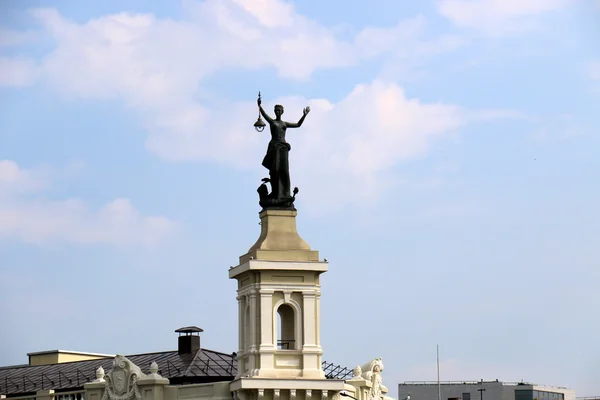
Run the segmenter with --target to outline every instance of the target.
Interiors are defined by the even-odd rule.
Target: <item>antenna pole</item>
[[[439,359],[439,345],[436,345],[437,355],[437,370],[438,396],[438,400],[441,400],[441,391],[440,378]]]

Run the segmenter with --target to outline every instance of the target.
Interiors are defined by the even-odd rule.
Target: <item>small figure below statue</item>
[[[280,119],[285,109],[280,105],[275,105],[274,109],[275,119],[271,118],[263,109],[261,103],[260,92],[257,102],[259,109],[259,119],[254,125],[258,131],[262,131],[266,124],[262,121],[261,116],[268,122],[270,129],[271,139],[268,145],[267,152],[261,164],[269,170],[269,178],[262,179],[263,183],[258,189],[259,197],[259,204],[265,209],[295,209],[293,204],[298,190],[297,186],[294,188],[292,196],[289,169],[289,152],[291,148],[290,144],[286,142],[286,132],[287,128],[297,128],[303,125],[304,120],[310,111],[309,107],[303,108],[303,115],[297,123],[287,122]],[[271,191],[269,194],[266,183],[271,184]]]

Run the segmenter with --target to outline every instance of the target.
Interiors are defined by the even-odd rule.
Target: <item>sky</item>
[[[260,164],[270,137],[254,130],[258,90],[268,113],[277,102],[285,106],[284,120],[297,121],[306,105],[312,108],[302,128],[288,132],[292,185],[300,188],[296,203],[299,234],[330,263],[322,282],[321,337],[325,360],[350,367],[383,357],[385,383],[395,397],[398,382],[436,379],[436,345],[440,346],[440,380],[525,381],[574,388],[579,396],[600,395],[600,290],[600,135],[600,1],[516,0],[359,1],[210,0],[198,1],[107,0],[103,2],[2,0],[0,18],[0,365],[27,363],[26,353],[54,349],[130,354],[176,349],[176,328],[193,324],[203,328],[202,347],[225,352],[237,351],[236,285],[227,272],[259,237],[257,187],[267,172]]]

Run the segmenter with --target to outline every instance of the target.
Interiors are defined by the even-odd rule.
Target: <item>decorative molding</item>
[[[292,291],[288,290],[284,290],[283,293],[284,301],[285,303],[289,303],[291,299],[291,297]]]
[[[95,378],[94,382],[103,382],[105,381],[104,376],[105,378],[105,372],[102,366],[100,366],[96,371],[96,380]]]
[[[322,390],[322,400],[327,400],[328,398],[328,391],[326,390]]]
[[[280,398],[280,389],[274,389],[274,399],[277,400]]]
[[[258,397],[259,399],[263,399],[264,397],[264,389],[258,389]]]
[[[370,387],[368,390],[368,400],[383,400],[384,394],[388,392],[388,389],[383,385],[382,380],[382,376],[381,374],[384,368],[384,366],[381,358],[377,358],[362,366],[362,377],[371,383]]]
[[[311,389],[307,389],[305,393],[306,393],[306,399],[308,399],[312,397],[312,391]]]
[[[158,364],[154,361],[153,361],[150,366],[150,370],[151,374],[150,373],[149,377],[157,379],[162,378],[162,376],[158,374],[158,369],[159,371]]]
[[[296,397],[296,389],[290,389],[290,400],[294,400]]]
[[[121,355],[117,355],[113,361],[111,371],[105,376],[105,390],[101,400],[129,400],[133,398],[137,400],[141,400],[141,395],[138,389],[137,383],[138,379],[147,376],[142,373],[141,369],[125,357]]]

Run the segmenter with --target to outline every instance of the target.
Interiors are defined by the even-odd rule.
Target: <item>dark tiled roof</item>
[[[84,383],[92,381],[95,377],[95,370],[101,366],[107,373],[112,367],[112,357],[100,359],[36,366],[23,365],[0,368],[0,394],[11,395],[31,393],[40,390],[54,389],[55,391],[80,389]],[[227,354],[201,348],[196,354],[180,354],[176,351],[171,351],[133,355],[126,356],[145,373],[149,373],[150,364],[154,361],[158,364],[160,375],[170,379],[171,383],[199,383],[232,380],[237,373],[237,363],[233,354]],[[347,368],[329,363],[323,361],[322,366],[328,379],[345,379],[351,375],[352,371]]]
[[[95,370],[101,366],[108,372],[112,367],[112,357],[93,360],[89,360],[56,364],[33,366],[26,365],[0,368],[0,394],[7,394],[26,393],[49,389],[60,390],[71,390],[82,387],[84,383],[95,379]],[[203,349],[194,354],[180,354],[176,351],[170,351],[126,356],[128,359],[141,368],[144,373],[149,373],[150,364],[154,361],[158,364],[160,375],[170,379],[173,383],[196,382],[208,382],[234,379],[237,372],[237,365],[234,355]]]

